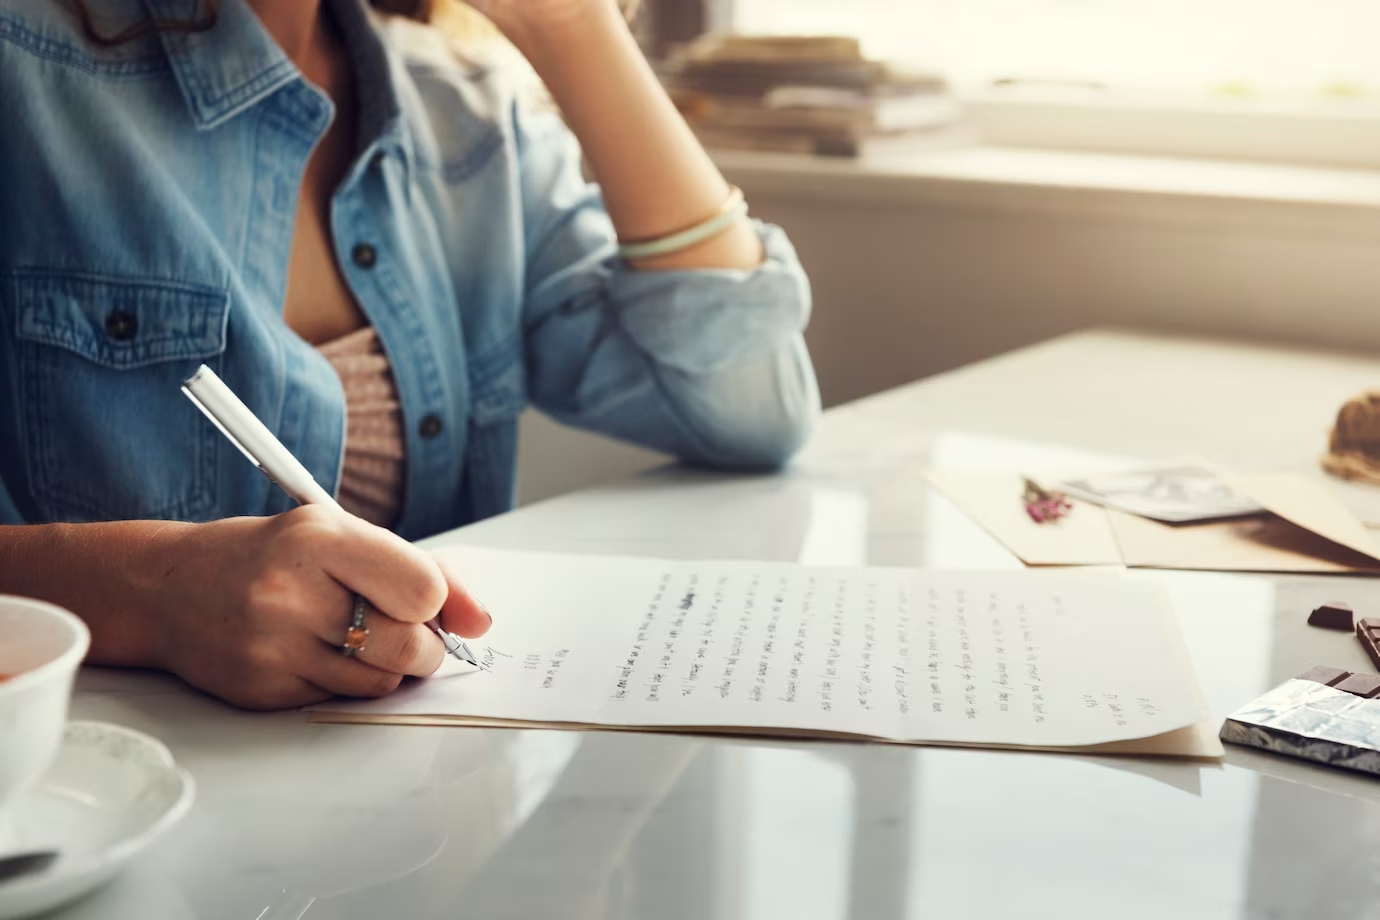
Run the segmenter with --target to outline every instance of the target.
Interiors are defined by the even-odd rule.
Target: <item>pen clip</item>
[[[276,482],[260,462],[219,420],[195,394],[187,385],[182,385],[181,390],[193,403],[240,452],[272,482]]]

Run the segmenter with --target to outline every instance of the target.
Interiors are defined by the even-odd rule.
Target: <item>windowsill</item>
[[[964,148],[862,157],[856,160],[736,151],[714,151],[713,157],[732,181],[755,195],[878,207],[916,207],[1013,211],[1147,222],[1244,228],[1263,234],[1351,236],[1372,240],[1380,237],[1380,170],[1270,164],[1232,161],[979,145]]]
[[[960,94],[985,143],[993,145],[1195,159],[1214,159],[1289,166],[1306,165],[1345,169],[1375,169],[1380,163],[1380,106],[1367,98],[1226,97],[1171,91],[1088,90],[1076,91],[1029,87],[1008,87]]]

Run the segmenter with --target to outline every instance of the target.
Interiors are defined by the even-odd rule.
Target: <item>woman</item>
[[[672,453],[690,462],[742,468],[778,466],[803,442],[819,400],[800,334],[808,313],[808,284],[780,231],[754,222],[672,109],[611,0],[486,0],[475,4],[533,64],[565,118],[532,110],[500,69],[460,61],[418,8],[390,17],[358,0],[220,0],[189,21],[183,0],[0,1],[0,354],[0,591],[45,598],[74,610],[92,627],[92,663],[163,668],[228,701],[251,708],[295,707],[336,694],[377,696],[438,667],[444,651],[427,620],[465,636],[481,635],[492,620],[460,578],[405,542],[508,509],[513,497],[516,415],[530,402],[560,420]],[[355,517],[293,504],[238,455],[178,391],[199,364],[209,364]],[[355,655],[341,654],[355,592],[370,599],[368,643]],[[600,186],[582,180],[580,149]]]

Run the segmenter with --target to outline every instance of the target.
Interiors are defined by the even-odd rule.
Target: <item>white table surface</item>
[[[131,725],[165,740],[198,782],[198,800],[189,818],[142,854],[116,882],[62,918],[234,918],[638,918],[716,920],[843,918],[1351,918],[1380,916],[1380,781],[1231,747],[1224,765],[844,743],[797,743],[636,734],[309,725],[299,713],[264,715],[234,711],[159,675],[87,669],[81,676],[72,715]],[[806,453],[783,475],[746,478],[672,469],[546,502],[439,539],[556,551],[977,568],[1016,568],[1013,557],[923,484],[926,465],[996,469],[1097,460],[1086,452],[1151,458],[1195,454],[1243,469],[1314,469],[1336,409],[1346,397],[1380,383],[1380,361],[1096,331],[1054,341],[830,412]],[[1136,572],[1169,587],[1214,720],[1313,663],[1370,669],[1354,638],[1304,626],[1310,607],[1335,597],[1380,614],[1380,580]],[[1356,493],[1362,511],[1380,502]]]

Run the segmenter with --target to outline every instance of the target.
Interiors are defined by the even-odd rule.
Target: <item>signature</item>
[[[502,652],[490,646],[485,646],[479,658],[479,667],[486,671],[492,672],[494,664],[498,658],[513,658],[511,654]]]

